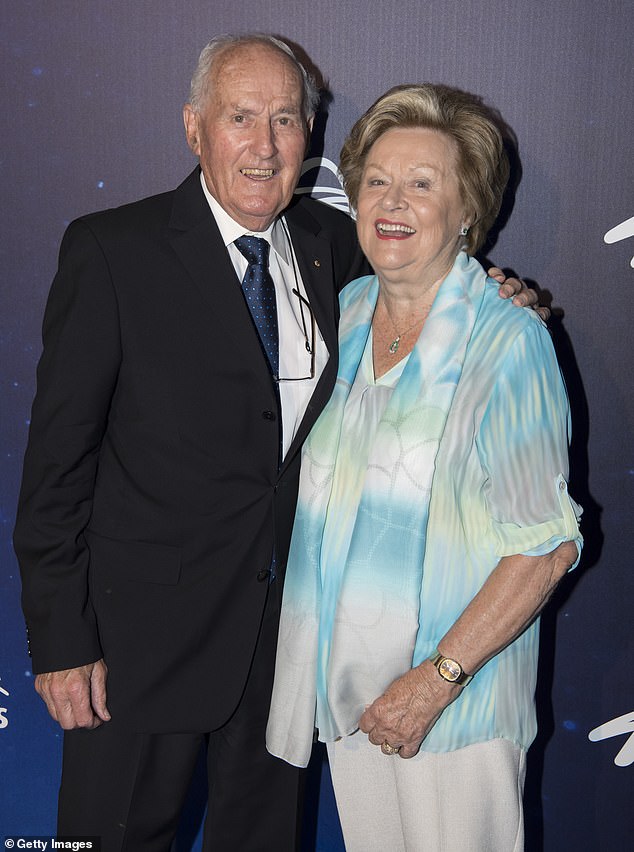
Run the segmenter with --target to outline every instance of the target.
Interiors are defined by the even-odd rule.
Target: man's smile
[[[253,168],[243,168],[239,170],[243,176],[258,180],[264,180],[272,177],[278,172],[274,169],[270,168],[265,169]]]

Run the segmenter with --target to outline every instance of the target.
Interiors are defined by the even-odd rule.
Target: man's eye
[[[428,189],[429,187],[429,182],[425,180],[420,180],[415,182],[415,187],[417,188],[424,189]]]
[[[238,114],[233,117],[233,121],[236,123],[243,123],[245,120],[245,116],[241,114]]]
[[[384,181],[383,180],[378,178],[373,178],[375,179],[371,179],[368,181],[368,185],[373,186],[380,186],[384,185]]]

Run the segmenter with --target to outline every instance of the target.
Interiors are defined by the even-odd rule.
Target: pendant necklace
[[[383,301],[389,319],[395,332],[397,332],[396,336],[392,341],[388,347],[388,351],[393,355],[397,353],[401,339],[419,323],[423,322],[426,318],[429,312],[430,308],[428,308],[424,316],[416,320],[403,331],[399,333],[396,325],[393,320],[385,299]]]

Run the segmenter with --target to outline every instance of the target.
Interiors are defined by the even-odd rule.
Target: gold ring
[[[401,747],[395,747],[391,745],[385,740],[381,745],[381,750],[383,754],[388,755],[394,755],[398,753]]]

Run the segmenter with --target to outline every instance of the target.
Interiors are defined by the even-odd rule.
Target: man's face
[[[188,144],[199,158],[207,189],[232,218],[249,230],[262,232],[288,206],[298,181],[312,122],[306,122],[303,111],[301,77],[290,59],[280,52],[265,45],[253,44],[238,47],[219,57],[213,67],[209,96],[198,114],[187,104],[183,111]]]

